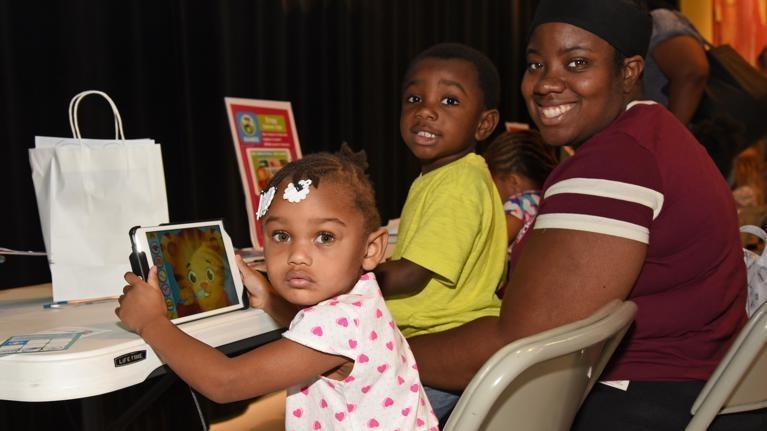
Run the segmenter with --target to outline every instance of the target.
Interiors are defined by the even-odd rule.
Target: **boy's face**
[[[423,174],[460,158],[474,149],[476,142],[484,139],[491,133],[498,121],[498,110],[485,110],[477,72],[473,64],[465,60],[455,59],[426,58],[416,64],[406,78],[403,89],[400,128],[401,134],[409,149],[421,162]]]
[[[360,211],[354,207],[348,189],[339,186],[333,182],[324,180],[319,188],[311,187],[307,197],[295,204],[283,199],[282,193],[288,182],[281,184],[263,221],[265,258],[269,279],[278,294],[294,305],[312,305],[345,292],[353,286],[361,274],[363,268],[367,249],[367,236],[364,231],[364,221]]]

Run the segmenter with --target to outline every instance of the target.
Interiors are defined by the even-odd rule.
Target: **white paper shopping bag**
[[[43,234],[52,276],[54,301],[59,301],[119,295],[124,284],[122,277],[131,268],[127,258],[130,252],[129,229],[137,225],[155,225],[168,222],[168,210],[160,145],[149,139],[125,140],[120,115],[114,102],[103,92],[90,90],[76,95],[69,104],[70,124],[74,138],[36,137],[35,148],[29,150],[33,178]],[[115,139],[82,139],[76,115],[82,97],[95,93],[105,98],[112,108],[115,120]]]

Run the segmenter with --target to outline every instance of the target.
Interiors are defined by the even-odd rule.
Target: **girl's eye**
[[[211,268],[207,268],[206,270],[206,274],[208,281],[212,282],[213,281],[215,277],[215,273],[214,272]]]
[[[573,69],[580,69],[584,67],[588,64],[587,60],[582,58],[571,59],[567,64],[567,67]]]
[[[442,104],[450,106],[455,106],[460,104],[459,100],[453,97],[447,96],[448,97],[444,97],[441,101]]]
[[[544,67],[543,66],[541,63],[532,62],[528,62],[527,65],[527,70],[530,71],[536,71]]]
[[[290,238],[289,234],[283,231],[276,231],[272,233],[272,238],[274,241],[279,243],[288,241]]]
[[[322,232],[317,235],[316,240],[318,244],[326,245],[331,243],[335,240],[335,236],[331,233],[326,232]]]
[[[193,271],[189,271],[187,275],[188,280],[192,283],[195,284],[197,283],[198,279],[196,273]]]
[[[419,103],[421,100],[419,96],[412,95],[405,98],[406,102],[409,103],[413,104],[414,103]]]

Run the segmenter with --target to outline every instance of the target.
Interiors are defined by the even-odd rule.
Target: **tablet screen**
[[[150,266],[157,266],[158,270],[157,274],[168,312],[168,317],[177,323],[243,307],[241,298],[242,284],[233,259],[233,248],[221,222],[202,222],[185,224],[138,228],[135,233],[134,243],[147,257]]]

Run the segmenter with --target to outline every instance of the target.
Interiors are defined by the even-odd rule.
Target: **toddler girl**
[[[372,271],[383,258],[388,234],[381,228],[372,187],[364,172],[366,165],[363,154],[355,154],[343,147],[339,154],[318,153],[293,162],[278,171],[261,197],[257,215],[262,224],[265,240],[264,250],[269,282],[238,259],[238,264],[250,296],[250,304],[264,309],[278,321],[285,322],[292,306],[300,308],[281,339],[232,359],[184,334],[167,320],[155,268],[151,269],[147,284],[131,273],[126,275],[127,287],[116,312],[126,326],[141,335],[162,359],[186,382],[212,400],[220,403],[249,398],[287,387],[286,430],[370,429],[437,430],[437,421],[422,388],[413,355],[387,309]]]
[[[504,211],[506,215],[509,246],[509,255],[514,246],[529,228],[532,224],[537,213],[540,200],[540,192],[546,178],[556,165],[557,162],[552,150],[544,144],[539,132],[532,130],[523,130],[509,133],[500,134],[488,147],[484,155],[493,179],[504,202]]]

